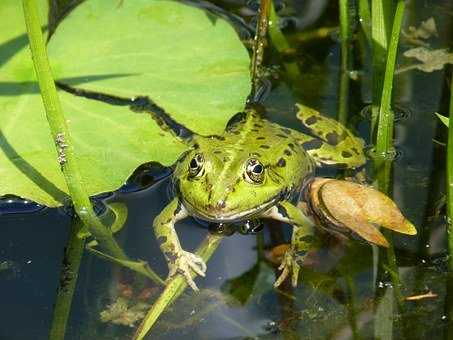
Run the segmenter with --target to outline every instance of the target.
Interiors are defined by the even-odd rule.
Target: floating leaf
[[[76,8],[59,26],[49,44],[49,53],[55,77],[70,85],[124,97],[149,96],[168,111],[174,118],[197,132],[209,134],[221,131],[231,115],[243,108],[249,89],[248,55],[233,29],[224,19],[212,21],[204,11],[172,1],[128,1],[118,8],[116,1],[88,0]],[[16,0],[1,0],[0,8],[0,147],[0,195],[13,194],[52,207],[61,205],[68,198],[66,186],[60,170],[54,144],[51,138],[28,49],[21,3]],[[126,106],[116,106],[58,91],[74,142],[75,152],[86,190],[91,195],[117,189],[140,164],[153,161],[166,165],[172,164],[187,147],[161,128],[147,115],[134,113]],[[41,0],[42,8],[48,2]],[[47,16],[43,10],[42,19]]]
[[[248,53],[230,24],[219,18],[215,20],[202,10],[173,1],[142,0],[124,1],[119,8],[114,1],[90,0],[77,7],[60,25],[49,43],[49,52],[56,79],[64,79],[68,85],[78,85],[75,80],[88,76],[93,77],[91,81],[80,86],[86,89],[123,97],[148,96],[181,123],[193,130],[206,135],[221,132],[231,115],[243,109],[247,96],[250,92],[249,59]]]
[[[394,202],[388,197],[374,188],[347,181],[317,178],[313,182],[310,187],[310,196],[312,201],[312,205],[316,211],[317,215],[326,219],[334,225],[347,228],[353,231],[368,241],[383,246],[388,246],[388,243],[376,227],[381,226],[391,230],[410,235],[416,235],[416,228],[404,217]]]

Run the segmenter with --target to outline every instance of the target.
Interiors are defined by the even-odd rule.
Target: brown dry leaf
[[[388,243],[377,228],[378,225],[401,233],[412,235],[416,235],[416,229],[402,214],[399,209],[393,201],[385,195],[374,188],[351,182],[331,179],[315,179],[311,187],[315,194],[311,193],[312,206],[317,207],[317,213],[320,213],[332,223],[349,228],[368,241],[383,246],[388,246]]]

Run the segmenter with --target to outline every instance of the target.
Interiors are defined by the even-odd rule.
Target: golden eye
[[[200,154],[195,154],[195,155],[191,160],[189,164],[189,175],[193,177],[194,177],[200,174],[203,167],[204,161],[204,159],[202,155]]]
[[[254,158],[247,160],[246,167],[246,179],[253,183],[262,183],[264,179],[264,167],[262,163],[258,160]]]

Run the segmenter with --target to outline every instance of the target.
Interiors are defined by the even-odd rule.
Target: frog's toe
[[[197,274],[203,277],[205,277],[205,273],[207,268],[206,264],[203,259],[196,255],[192,253],[184,251],[184,255],[186,256],[189,267]]]
[[[182,251],[182,254],[177,258],[176,263],[172,266],[170,270],[169,277],[171,277],[178,273],[183,275],[188,285],[195,291],[199,290],[192,277],[193,272],[198,275],[204,277],[206,270],[206,264],[201,258],[196,255],[186,251]]]
[[[282,272],[274,284],[276,288],[281,285],[291,273],[291,277],[292,287],[296,287],[297,285],[300,266],[297,261],[297,256],[295,255],[293,250],[288,250],[285,254],[281,264],[278,269],[283,271]]]

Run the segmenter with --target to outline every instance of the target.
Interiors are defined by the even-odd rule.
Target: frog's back
[[[314,165],[311,159],[304,149],[299,144],[295,136],[296,132],[292,130],[271,122],[263,118],[259,113],[254,110],[247,110],[234,116],[227,125],[223,138],[225,138],[225,144],[238,159],[243,159],[249,157],[256,157],[276,178],[280,178],[280,181],[289,184],[299,185],[306,176],[312,173]]]

